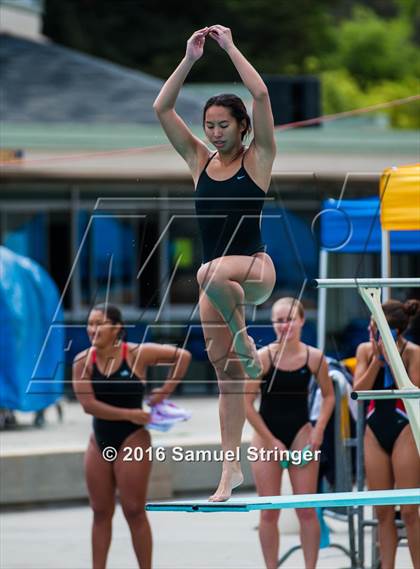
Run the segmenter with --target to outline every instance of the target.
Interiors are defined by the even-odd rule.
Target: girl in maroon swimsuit
[[[402,400],[372,400],[368,408],[367,423],[364,440],[366,477],[369,490],[381,490],[397,488],[411,488],[420,487],[420,459]],[[394,378],[387,364],[381,340],[377,340],[377,328],[373,319],[369,325],[370,341],[359,345],[356,355],[357,364],[353,386],[354,390],[391,389],[395,386]],[[388,300],[383,306],[384,313],[391,330],[395,331],[397,346],[411,382],[420,388],[420,347],[406,340],[403,335],[408,326],[410,318],[418,311],[419,302],[414,300],[405,303],[395,300]],[[375,510],[379,525],[379,537],[381,565],[384,569],[394,568],[397,543],[397,532],[395,524],[395,506],[377,506]],[[401,516],[406,528],[411,557],[415,568],[420,567],[420,520],[417,505],[401,505]]]

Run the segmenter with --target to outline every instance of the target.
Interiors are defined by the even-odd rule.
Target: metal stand
[[[363,401],[359,401],[357,408],[356,439],[356,487],[358,492],[363,491],[365,474],[364,471],[364,436],[365,420],[364,405]],[[362,569],[364,568],[365,549],[364,546],[364,510],[362,506],[357,506],[358,532],[358,566]]]

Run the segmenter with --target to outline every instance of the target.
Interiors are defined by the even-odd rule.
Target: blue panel
[[[46,267],[47,265],[47,218],[46,214],[38,214],[33,216],[30,220],[23,224],[18,228],[7,234],[4,243],[7,248],[18,254],[29,257]]]
[[[273,260],[276,270],[278,284],[283,287],[295,287],[299,290],[305,278],[312,279],[317,274],[318,254],[318,245],[307,222],[300,217],[284,209],[265,207],[263,213],[261,227],[263,241],[267,246],[267,252]]]
[[[99,279],[107,279],[110,267],[110,260],[112,255],[112,278],[121,279],[123,268],[123,261],[122,254],[124,242],[124,238],[121,223],[118,219],[102,217],[95,217],[93,220],[93,240],[94,262],[94,275]]]
[[[381,234],[379,198],[368,198],[357,200],[342,200],[341,202],[331,199],[323,202],[323,208],[317,217],[321,227],[321,246],[327,250],[342,253],[355,253],[370,252],[379,253],[381,249]],[[395,231],[391,234],[391,252],[415,252],[420,251],[420,231]]]
[[[89,229],[79,255],[79,261],[82,286],[83,301],[89,302],[91,296],[94,292],[91,287],[99,287],[96,292],[103,290],[108,281],[112,259],[111,290],[118,290],[121,294],[121,287],[131,291],[136,264],[134,243],[135,237],[133,227],[117,217],[103,213],[91,216],[85,211],[80,211],[78,217],[78,244],[79,248],[88,227]]]
[[[89,248],[85,240],[83,247],[81,247],[82,241],[85,235],[86,231],[89,221],[89,214],[85,211],[82,210],[78,212],[77,219],[77,239],[76,244],[79,256],[78,259],[80,274],[84,288],[87,286],[87,280],[89,273]]]

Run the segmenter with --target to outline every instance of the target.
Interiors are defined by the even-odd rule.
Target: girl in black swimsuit
[[[324,429],[334,408],[334,393],[325,358],[319,350],[304,344],[300,341],[304,318],[303,306],[298,300],[291,298],[281,298],[272,306],[272,319],[277,341],[258,351],[263,369],[263,375],[260,381],[248,382],[246,396],[247,419],[255,429],[252,445],[263,451],[275,451],[270,458],[267,454],[251,464],[259,496],[280,495],[283,468],[277,456],[281,450],[301,450],[309,445],[312,451],[318,450],[322,442]],[[267,569],[277,568],[279,553],[279,532],[278,528],[279,510],[261,511],[259,530],[260,541]],[[296,509],[300,525],[300,535],[306,568],[314,568],[317,560],[320,535],[319,523],[314,509]],[[316,493],[318,473],[318,462],[314,460],[303,466],[289,464],[289,474],[293,492],[297,494]],[[322,407],[316,424],[313,428],[309,420],[308,399],[308,388],[313,375],[319,384],[323,397]],[[259,413],[254,407],[255,400],[260,393],[261,399]]]
[[[369,490],[381,490],[397,488],[411,488],[420,487],[420,458],[402,400],[371,400],[368,407],[364,444],[365,470]],[[357,363],[353,386],[354,390],[395,389],[395,381],[386,362],[381,339],[377,340],[377,328],[373,319],[369,325],[370,341],[359,345],[356,354]],[[383,304],[383,310],[391,330],[395,331],[396,344],[410,380],[415,385],[420,387],[420,347],[404,339],[404,333],[408,326],[410,319],[418,311],[420,304],[416,299],[403,303],[397,300],[389,300]],[[395,506],[377,506],[375,510],[379,525],[379,539],[381,566],[388,569],[394,568],[397,545],[397,530],[395,524]],[[405,524],[410,552],[414,568],[420,567],[420,519],[417,505],[401,505],[401,518]]]
[[[221,433],[223,451],[236,452],[240,445],[245,416],[243,391],[246,379],[259,377],[261,369],[255,345],[247,333],[244,308],[246,304],[259,305],[269,298],[275,283],[275,270],[271,259],[265,252],[260,233],[260,217],[266,193],[269,189],[272,167],[276,152],[273,119],[268,91],[261,77],[234,44],[230,30],[219,24],[196,31],[188,41],[185,57],[166,82],[154,104],[154,108],[171,143],[188,164],[196,187],[196,201],[197,221],[203,247],[203,262],[197,273],[197,279],[200,289],[200,315],[207,346],[207,353],[218,377]],[[227,54],[253,98],[253,138],[247,149],[242,142],[250,130],[251,122],[243,102],[234,95],[225,94],[212,97],[204,106],[203,125],[207,139],[216,150],[213,155],[206,144],[194,135],[175,110],[176,99],[185,80],[194,63],[202,56],[205,42],[208,37],[215,41]],[[242,483],[243,478],[239,461],[224,460],[219,486],[209,500],[222,502],[230,497],[232,489]]]
[[[171,366],[167,380],[161,388],[152,390],[150,404],[157,404],[169,395],[186,372],[191,358],[189,352],[169,345],[123,343],[124,327],[120,310],[113,305],[97,305],[89,314],[87,330],[92,347],[76,355],[73,367],[73,385],[75,393],[85,412],[93,416],[93,431],[85,456],[85,473],[90,502],[93,511],[92,544],[93,568],[105,567],[111,539],[112,523],[117,490],[122,508],[130,529],[134,550],[141,569],[150,569],[152,562],[152,540],[150,528],[144,509],[148,482],[151,468],[151,457],[147,450],[151,445],[149,431],[143,427],[149,422],[150,415],[141,409],[145,387],[145,379],[148,366],[163,363]],[[123,460],[136,447],[141,448],[143,453],[142,460]]]

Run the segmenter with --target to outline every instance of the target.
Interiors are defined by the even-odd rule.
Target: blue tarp
[[[64,359],[64,331],[62,312],[58,313],[52,323],[59,301],[59,294],[56,286],[44,269],[33,260],[19,255],[4,247],[0,248],[0,407],[14,410],[29,411],[37,411],[50,405],[62,396],[64,371],[62,363]]]
[[[337,201],[332,199],[323,201],[323,209],[320,213],[321,237],[321,246],[326,250],[341,253],[379,253],[381,249],[380,205],[378,197],[355,200],[345,200]],[[390,231],[391,252],[420,252],[420,231]]]

